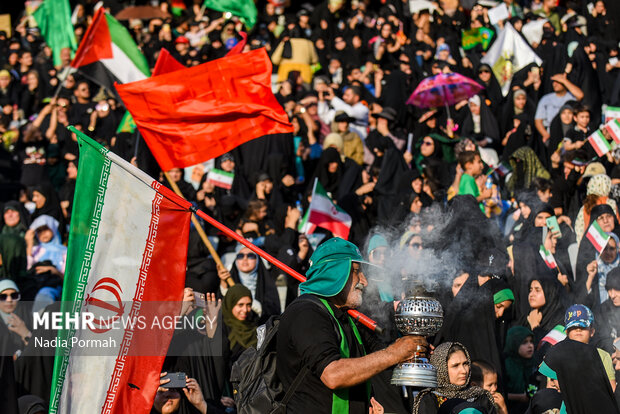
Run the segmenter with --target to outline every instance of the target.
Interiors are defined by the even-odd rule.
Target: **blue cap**
[[[369,254],[374,250],[379,247],[389,247],[389,246],[386,239],[381,235],[377,234],[374,234],[370,239],[368,244],[367,253]]]
[[[594,321],[594,317],[592,312],[587,306],[580,304],[576,304],[569,307],[566,312],[565,317],[565,329],[568,330],[573,327],[590,328]]]

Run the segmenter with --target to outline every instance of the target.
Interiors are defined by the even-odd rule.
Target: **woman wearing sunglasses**
[[[12,354],[18,356],[27,344],[31,336],[31,332],[27,323],[24,322],[25,316],[24,306],[20,306],[21,295],[17,286],[11,279],[2,279],[0,282],[0,352],[4,355],[8,355]]]
[[[228,290],[226,279],[230,277],[234,280],[235,284],[242,284],[250,290],[253,300],[251,308],[259,317],[257,322],[259,325],[263,323],[272,315],[277,315],[281,314],[279,298],[274,278],[255,253],[246,247],[238,244],[236,258],[230,272],[224,268],[219,270],[220,284],[220,291],[222,296],[225,296]]]

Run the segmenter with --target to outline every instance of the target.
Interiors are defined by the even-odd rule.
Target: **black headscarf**
[[[30,222],[29,214],[22,204],[17,201],[12,200],[5,203],[3,208],[3,212],[9,209],[15,210],[19,213],[20,217],[20,221],[16,226],[12,227],[7,226],[4,222],[3,214],[0,218],[0,226],[2,230],[1,233],[4,234],[10,233],[20,235],[18,236],[23,237],[28,229]]]
[[[607,413],[611,414],[620,413],[611,386],[601,359],[597,350],[594,346],[571,340],[567,338],[554,346],[549,350],[544,360],[545,364],[556,373],[564,402],[568,413],[574,414]]]
[[[489,289],[478,286],[478,278],[476,274],[471,274],[445,312],[442,329],[436,337],[434,341],[436,345],[446,341],[460,342],[471,351],[472,357],[476,360],[480,359],[489,361],[499,374],[503,371],[499,350],[497,345],[495,329],[495,317],[493,297]]]
[[[583,237],[579,246],[576,268],[576,277],[575,284],[578,296],[586,296],[587,265],[597,257],[597,251],[596,249],[587,237]],[[620,232],[620,227],[618,224],[616,216],[612,208],[607,204],[601,204],[593,207],[590,216],[590,222],[585,229],[586,233],[590,226],[597,218],[603,214],[611,214],[614,219],[614,229],[612,230],[617,236]],[[598,299],[598,289],[593,288],[594,299]],[[596,277],[593,286],[597,286],[598,282],[598,277]]]
[[[324,150],[320,158],[314,175],[310,182],[310,183],[314,183],[314,179],[317,178],[325,190],[335,195],[338,191],[340,182],[343,174],[343,165],[339,152],[334,148],[331,147]],[[331,173],[327,170],[330,163],[337,163],[338,165],[336,172]]]
[[[552,388],[545,388],[540,390],[534,395],[530,401],[530,405],[525,414],[542,414],[550,412],[555,409],[560,410],[562,403],[562,395],[556,390]]]
[[[262,307],[262,315],[258,322],[260,324],[267,320],[271,315],[278,315],[281,313],[280,306],[280,302],[277,290],[273,276],[264,266],[261,259],[259,257],[257,265],[257,283],[255,295],[253,299],[259,301]],[[235,263],[230,271],[231,277],[237,285],[241,283],[239,272]]]
[[[59,229],[63,234],[64,230],[64,218],[57,194],[51,184],[43,184],[31,188],[31,191],[36,191],[43,195],[46,199],[45,204],[41,208],[37,208],[32,215],[33,220],[42,215],[48,215],[59,221]]]
[[[501,87],[496,77],[493,73],[492,67],[485,63],[481,63],[476,72],[477,74],[483,68],[487,70],[492,74],[488,83],[482,81],[478,74],[476,81],[485,88],[483,90],[481,93],[481,97],[490,100],[490,108],[494,114],[499,114],[499,109],[504,99]]]
[[[538,310],[542,313],[542,318],[539,326],[534,329],[534,342],[536,346],[544,336],[556,326],[564,324],[564,316],[568,303],[568,299],[563,287],[557,279],[541,278],[533,278],[529,284],[528,289],[534,281],[538,281],[542,288],[545,298],[545,304]],[[522,316],[519,322],[520,325],[528,327],[527,316],[532,309],[528,304],[529,310]]]

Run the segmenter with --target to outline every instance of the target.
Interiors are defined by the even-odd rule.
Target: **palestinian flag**
[[[153,327],[148,321],[172,319],[180,314],[185,278],[191,204],[179,197],[138,169],[109,151],[74,128],[68,128],[77,135],[80,148],[79,167],[69,240],[67,261],[60,312],[70,314],[88,312],[93,315],[93,326],[70,326],[58,332],[51,392],[50,413],[116,413],[149,414],[158,386],[160,371],[174,331],[174,325]],[[135,320],[145,320],[142,328]]]
[[[608,132],[613,139],[616,144],[620,144],[620,121],[617,119],[613,119],[606,123],[605,127]]]
[[[606,106],[604,113],[605,117],[605,121],[608,122],[613,119],[620,120],[620,107]]]
[[[79,46],[71,66],[110,91],[116,91],[113,87],[114,83],[127,83],[145,79],[150,76],[149,66],[145,58],[140,51],[125,27],[110,15],[106,13],[103,8],[99,8],[95,14],[92,24],[88,28]]]
[[[552,346],[562,341],[566,338],[566,334],[564,326],[560,325],[556,325],[553,329],[546,334],[541,340],[538,345],[539,349],[544,343],[548,343],[552,345]]]
[[[600,130],[598,130],[592,134],[588,139],[588,140],[596,152],[599,157],[601,157],[611,150],[611,146]]]
[[[544,246],[545,245],[540,245],[539,252],[545,263],[549,269],[555,269],[557,268],[557,264],[554,257],[551,252],[547,250]]]
[[[234,173],[229,172],[222,170],[213,168],[209,171],[207,177],[207,181],[212,183],[214,186],[229,190],[231,190],[234,179]]]
[[[309,208],[308,222],[317,226],[323,228],[332,232],[334,236],[342,238],[346,240],[348,237],[352,223],[351,217],[342,209],[335,204],[316,178],[312,195],[312,199]]]
[[[607,233],[603,231],[597,221],[594,221],[590,226],[586,235],[587,238],[593,245],[599,254],[600,254],[607,244],[610,237]]]

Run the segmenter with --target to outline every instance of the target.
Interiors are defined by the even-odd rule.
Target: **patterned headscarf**
[[[587,185],[587,195],[593,194],[604,197],[608,196],[611,190],[612,183],[610,177],[604,174],[600,174],[592,177],[589,181]]]
[[[468,401],[483,395],[494,405],[494,401],[492,395],[487,391],[480,387],[474,386],[469,386],[471,375],[471,369],[465,384],[460,386],[450,383],[448,368],[448,362],[450,351],[454,346],[460,347],[464,353],[470,367],[471,361],[470,356],[465,346],[458,342],[445,342],[436,347],[430,358],[430,362],[437,370],[437,381],[438,385],[435,390],[428,388],[421,391],[415,398],[413,413],[418,414],[422,397],[426,394],[434,393],[439,395],[448,399],[458,398]]]

